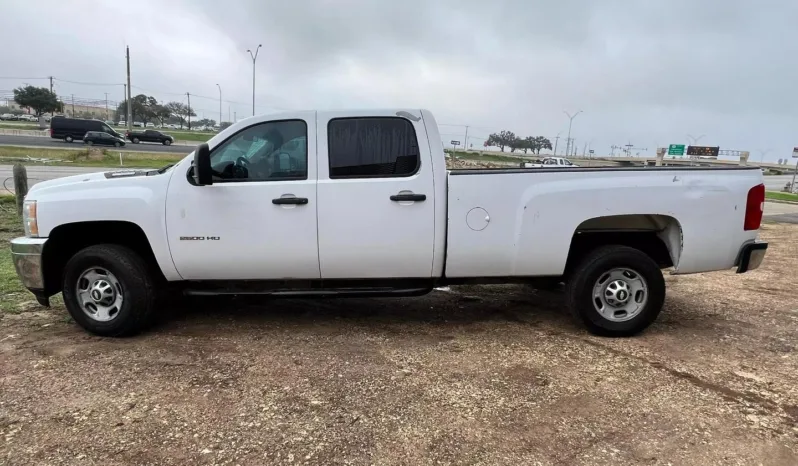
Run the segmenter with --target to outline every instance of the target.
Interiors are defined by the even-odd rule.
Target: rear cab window
[[[330,120],[327,127],[329,175],[331,179],[349,178],[390,177],[405,177],[414,175],[420,167],[420,155],[417,135],[411,122],[403,118],[395,117],[358,117],[354,118],[339,118]]]

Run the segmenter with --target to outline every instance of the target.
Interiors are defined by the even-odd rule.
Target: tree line
[[[150,122],[159,121],[162,126],[168,123],[180,124],[181,129],[186,123],[190,131],[192,123],[191,118],[196,116],[194,109],[181,102],[175,101],[164,103],[159,103],[155,97],[139,94],[130,99],[131,105],[132,120],[146,124]],[[27,85],[13,90],[14,101],[22,107],[30,109],[38,117],[45,113],[63,112],[64,104],[58,99],[57,95],[46,88]],[[127,98],[118,105],[115,114],[115,121],[126,120],[128,103]],[[203,119],[193,122],[195,126],[215,126],[217,121],[210,119]],[[222,121],[219,126],[223,129],[232,123]]]
[[[516,150],[521,150],[526,154],[530,151],[539,155],[541,150],[546,149],[552,150],[552,144],[548,138],[541,136],[532,137],[532,136],[521,138],[517,136],[511,131],[504,130],[497,133],[490,134],[486,142],[486,146],[492,146],[499,147],[503,153],[506,146],[513,152]]]

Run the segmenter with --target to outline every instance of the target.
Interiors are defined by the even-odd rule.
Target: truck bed
[[[692,273],[731,268],[741,245],[756,238],[756,231],[743,231],[747,192],[762,181],[759,167],[730,167],[726,168],[678,167],[582,168],[562,168],[453,170],[448,173],[449,188],[446,263],[446,277],[468,277],[475,273],[485,276],[557,276],[563,274],[570,249],[576,235],[582,232],[648,230],[658,235],[669,249],[675,273]]]

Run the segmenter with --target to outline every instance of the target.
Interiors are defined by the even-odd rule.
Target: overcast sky
[[[561,152],[569,121],[562,111],[585,111],[575,119],[572,132],[580,153],[587,142],[599,153],[608,153],[611,145],[631,143],[652,155],[655,147],[689,142],[687,135],[704,136],[699,143],[749,151],[756,161],[764,150],[766,161],[790,156],[798,138],[798,2],[781,0],[744,1],[740,0],[292,0],[187,0],[118,2],[96,1],[1,1],[0,90],[9,90],[25,83],[49,85],[36,77],[55,76],[57,94],[102,99],[122,99],[122,85],[83,85],[66,82],[123,83],[125,78],[124,46],[130,45],[133,90],[165,100],[181,100],[191,91],[193,107],[209,118],[218,119],[218,82],[223,91],[223,114],[251,115],[252,62],[246,50],[262,44],[256,67],[256,109],[259,114],[284,109],[321,109],[349,107],[424,107],[434,111],[439,123],[472,125],[470,142],[478,147],[490,132],[508,128],[519,135],[561,136]],[[443,126],[444,139],[463,139],[464,127]]]

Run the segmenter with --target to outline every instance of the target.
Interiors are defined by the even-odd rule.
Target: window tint
[[[420,161],[418,142],[412,124],[407,120],[400,118],[351,118],[331,120],[328,125],[328,137],[330,178],[369,177],[393,177],[410,176],[416,172]]]
[[[214,149],[211,155],[211,163],[214,173],[214,181],[261,181],[295,179],[307,179],[307,124],[299,119],[258,124],[245,129],[235,134],[221,145]]]

